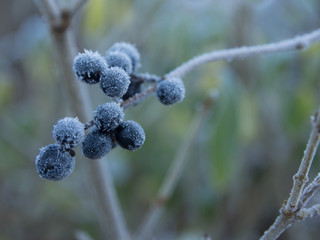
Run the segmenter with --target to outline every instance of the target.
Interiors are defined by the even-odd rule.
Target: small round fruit
[[[73,172],[75,165],[75,158],[71,156],[68,152],[64,150],[62,146],[58,144],[52,144],[47,146],[40,149],[40,152],[35,161],[36,170],[41,178],[44,178],[49,180],[56,181],[60,180],[68,176]]]
[[[132,151],[134,151],[140,148],[141,148],[145,141],[145,133],[143,129],[137,122],[130,120],[128,121],[122,122],[116,130],[115,132],[115,136],[117,141],[122,148]]]

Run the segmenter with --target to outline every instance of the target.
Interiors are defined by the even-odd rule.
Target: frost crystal
[[[100,86],[103,91],[107,96],[112,97],[121,97],[127,92],[130,82],[130,78],[128,74],[121,68],[117,67],[111,67],[105,71],[101,77],[100,82]]]
[[[133,44],[125,42],[120,42],[113,44],[109,49],[108,48],[107,55],[111,52],[117,51],[122,52],[128,55],[131,60],[132,64],[132,71],[135,72],[140,66],[140,54],[136,47]]]
[[[73,70],[78,78],[78,79],[83,81],[89,84],[94,84],[99,82],[101,73],[106,70],[108,66],[105,60],[98,52],[94,52],[90,50],[84,50],[84,53],[80,53],[75,57],[73,66]]]
[[[110,131],[115,129],[122,122],[124,118],[124,114],[123,110],[120,106],[120,105],[114,102],[110,102],[99,106],[95,112],[93,120],[97,128],[101,131]]]
[[[112,146],[112,142],[111,138],[108,134],[100,132],[97,128],[87,135],[85,139],[82,143],[82,152],[85,157],[92,159],[97,159],[101,158],[105,155],[111,150]]]
[[[172,78],[161,81],[158,85],[156,91],[157,96],[160,102],[166,105],[174,104],[175,103],[180,102],[184,99],[185,95],[185,88],[182,80],[178,78]]]
[[[132,62],[129,56],[125,53],[117,51],[112,51],[114,52],[109,52],[106,57],[106,61],[109,67],[119,67],[126,71],[127,74],[131,74],[132,72]]]
[[[75,165],[75,159],[67,152],[63,150],[63,147],[57,144],[52,144],[47,146],[40,149],[40,152],[35,161],[36,169],[40,177],[43,178],[54,181],[60,180],[68,176],[73,172]]]
[[[145,133],[143,129],[137,122],[130,120],[128,121],[122,122],[116,130],[115,134],[117,142],[119,143],[119,145],[125,149],[129,150],[134,151],[140,148],[141,148],[145,141]]]
[[[62,145],[66,147],[67,148],[71,148],[75,147],[80,144],[83,140],[85,135],[84,125],[76,118],[67,117],[58,121],[56,125],[55,124],[52,133],[53,137],[57,143]]]

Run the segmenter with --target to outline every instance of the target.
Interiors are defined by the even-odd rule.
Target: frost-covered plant
[[[169,105],[180,102],[184,99],[185,95],[185,88],[182,80],[178,78],[169,78],[159,83],[157,87],[156,92],[158,98],[160,102],[166,105]]]
[[[84,125],[77,119],[79,118],[74,118],[66,117],[66,118],[59,120],[56,125],[54,125],[52,133],[53,137],[58,144],[62,145],[68,149],[78,146],[83,140],[85,136],[85,134]]]
[[[60,180],[68,176],[73,172],[75,165],[75,158],[60,145],[58,144],[52,144],[47,146],[40,149],[40,152],[35,161],[36,169],[40,177],[50,180],[55,181]]]
[[[92,159],[97,159],[101,158],[107,154],[111,150],[112,146],[112,140],[110,134],[103,132],[102,133],[99,129],[95,129],[88,134],[85,139],[82,143],[82,154],[86,157]]]
[[[294,184],[290,196],[281,209],[280,214],[274,223],[261,239],[277,239],[281,233],[291,226],[293,222],[320,215],[320,204],[316,204],[309,208],[305,205],[320,187],[320,176],[316,177],[313,182],[307,185],[309,170],[320,141],[319,129],[320,125],[320,109],[312,120],[312,131],[299,169],[294,178]],[[166,74],[163,78],[168,79],[173,77],[180,78],[184,77],[187,73],[204,64],[220,60],[241,59],[255,55],[305,49],[315,43],[320,41],[320,28],[309,33],[279,42],[253,46],[219,50],[202,54],[188,61]],[[126,93],[122,96],[122,100],[115,99],[124,109],[137,103],[157,91],[158,99],[165,104],[175,102],[176,97],[183,99],[183,90],[178,94],[174,94],[170,97],[162,96],[161,88],[167,89],[170,85],[161,86],[162,78],[154,77],[149,75],[139,76],[135,75],[140,65],[140,55],[134,45],[122,42],[114,44],[106,53],[117,52],[126,53],[132,63],[132,72],[130,76],[130,84]],[[55,1],[38,1],[42,12],[48,20],[55,44],[59,53],[57,62],[64,71],[64,80],[68,81],[72,79],[69,69],[72,49],[76,45],[68,37],[70,20],[86,1],[78,0],[68,12]],[[60,144],[53,144],[41,149],[36,159],[36,167],[40,176],[53,180],[60,180],[66,175],[59,172],[61,165],[70,170],[62,171],[69,174],[74,168],[67,164],[72,162],[73,151]],[[111,239],[130,239],[129,233],[121,217],[121,210],[118,206],[111,181],[96,181],[96,189],[99,196],[103,216],[99,219],[111,219],[110,224]],[[102,72],[108,68],[107,64],[90,56],[95,55],[92,51],[87,57],[79,55],[73,67],[77,78],[90,84],[99,82]],[[84,100],[85,96],[69,87],[70,99],[75,104],[80,99]],[[172,180],[178,176],[181,172],[178,164],[173,166],[174,178],[172,178],[171,172],[165,180],[172,187]],[[94,172],[99,177],[93,176],[93,170],[88,172],[92,179],[104,179],[99,165],[89,164],[94,169],[99,171]],[[151,213],[150,221],[143,222],[144,228],[150,231],[150,225],[158,223]],[[159,87],[155,86],[141,90],[141,86],[146,82],[159,83]],[[83,115],[89,109],[85,108],[74,110],[78,115]],[[114,136],[115,130],[108,132],[97,130],[99,134],[109,134]],[[167,197],[162,197],[155,205],[162,206]],[[162,196],[167,196],[169,191],[161,188]],[[141,239],[152,239],[146,234],[142,234]],[[94,125],[93,121],[86,124],[86,129]],[[158,217],[160,211],[155,211]],[[99,161],[90,161],[94,163]]]
[[[112,67],[103,72],[100,81],[100,86],[103,91],[107,96],[112,97],[121,97],[127,92],[130,82],[130,78],[126,71],[119,67]]]
[[[106,70],[108,66],[105,60],[98,52],[94,52],[90,50],[84,50],[84,53],[80,53],[75,57],[73,66],[73,70],[75,73],[78,79],[89,84],[95,84],[99,82],[102,72]]]
[[[78,118],[67,117],[59,120],[53,129],[52,133],[56,143],[40,149],[40,152],[36,159],[36,167],[37,171],[41,177],[51,180],[60,180],[72,173],[75,163],[75,153],[73,148],[81,144],[82,148],[82,153],[86,158],[93,159],[99,159],[106,155],[114,147],[118,145],[123,148],[132,151],[138,150],[144,143],[146,138],[144,130],[137,122],[130,120],[124,121],[125,116],[124,111],[127,105],[134,104],[136,97],[141,92],[143,84],[153,84],[160,102],[167,105],[176,103],[182,101],[185,95],[185,90],[182,80],[178,78],[169,78],[165,80],[159,77],[149,74],[133,74],[132,72],[136,71],[140,65],[140,55],[136,47],[131,43],[120,42],[112,45],[109,49],[104,59],[99,53],[84,49],[84,53],[80,53],[75,57],[73,65],[73,71],[78,79],[87,83],[92,84],[100,82],[100,88],[112,101],[99,105],[94,112],[93,119],[88,123],[84,124],[80,122]],[[85,137],[85,130],[89,130],[92,126],[93,128]]]
[[[115,136],[117,141],[122,148],[132,151],[134,151],[140,148],[141,148],[144,143],[145,139],[145,133],[143,129],[137,122],[130,120],[128,121],[122,122],[118,127],[115,132]]]
[[[125,54],[131,59],[132,65],[132,71],[135,72],[136,72],[141,65],[140,60],[140,54],[136,47],[133,44],[125,42],[118,42],[114,44],[108,49],[108,50],[106,54],[107,56],[112,52],[121,52]]]
[[[124,118],[124,114],[123,109],[119,106],[121,105],[114,102],[109,102],[99,106],[95,112],[93,121],[96,126],[100,131],[104,131],[107,132],[113,130],[118,127],[121,122],[122,122]]]
[[[127,54],[119,51],[110,51],[106,56],[106,61],[109,67],[117,67],[121,68],[126,71],[127,74],[131,74],[132,72],[132,68],[133,68],[131,59],[130,58]]]

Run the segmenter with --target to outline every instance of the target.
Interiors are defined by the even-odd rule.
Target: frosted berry
[[[182,80],[178,78],[172,78],[161,81],[158,85],[156,90],[156,94],[160,102],[166,105],[174,104],[175,103],[180,102],[184,99],[185,95],[185,88]]]
[[[127,74],[131,74],[132,72],[132,62],[129,56],[125,53],[118,51],[111,51],[113,52],[109,52],[106,57],[106,61],[109,67],[119,67],[126,71]]]
[[[117,51],[122,52],[128,55],[131,60],[132,64],[132,71],[135,72],[140,66],[140,54],[136,47],[133,44],[125,42],[117,42],[110,47],[107,52],[107,55],[111,52]]]
[[[112,146],[112,141],[110,135],[99,131],[98,129],[95,129],[88,134],[85,139],[82,143],[82,152],[85,157],[92,159],[97,159],[101,158],[105,155],[111,150]]]
[[[145,141],[145,133],[143,129],[137,122],[130,120],[128,121],[122,122],[116,130],[115,132],[115,136],[117,141],[122,148],[129,150],[134,151],[140,148],[141,148]]]
[[[97,128],[101,131],[109,131],[113,130],[118,127],[118,125],[122,122],[124,118],[124,114],[123,110],[120,106],[120,105],[114,102],[109,102],[99,106],[95,112],[93,121]]]
[[[100,86],[103,91],[107,96],[112,97],[121,97],[127,92],[130,82],[130,78],[128,74],[121,68],[117,67],[112,67],[108,69],[102,74],[100,81]]]
[[[41,178],[43,178],[54,181],[60,180],[68,176],[73,172],[75,165],[75,159],[69,153],[65,151],[61,145],[57,144],[52,144],[47,146],[40,149],[40,152],[35,161],[36,170]]]
[[[67,149],[75,147],[80,144],[83,140],[85,135],[84,125],[76,118],[67,117],[58,121],[56,125],[54,125],[52,133],[54,138],[57,143],[62,145],[66,147]]]
[[[73,65],[73,70],[75,73],[78,79],[83,81],[89,84],[94,84],[99,82],[102,72],[106,70],[108,66],[105,60],[98,52],[94,52],[90,50],[84,50],[84,53],[80,53],[75,57]]]

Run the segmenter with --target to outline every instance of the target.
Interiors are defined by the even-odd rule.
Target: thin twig
[[[300,165],[298,172],[294,176],[293,181],[294,181],[292,189],[289,198],[286,203],[281,210],[279,215],[275,221],[270,227],[263,235],[260,240],[273,239],[271,240],[277,239],[294,221],[301,220],[300,213],[306,210],[298,208],[298,202],[305,201],[313,195],[308,193],[308,187],[304,193],[306,194],[304,199],[303,195],[301,195],[306,182],[308,181],[308,174],[320,141],[320,136],[319,132],[320,126],[320,108],[317,113],[311,118],[312,125],[312,129],[305,152]]]
[[[320,188],[320,172],[315,179],[304,189],[298,204],[298,208],[300,209],[305,206],[308,202],[313,196]]]
[[[283,51],[287,51],[304,49],[308,48],[311,44],[320,40],[320,28],[310,33],[285,40],[275,43],[253,46],[249,47],[245,46],[237,48],[215,51],[208,53],[203,54],[196,57],[188,61],[175,69],[166,75],[168,77],[178,77],[182,78],[184,76],[189,72],[193,70],[198,66],[211,62],[221,60],[230,60],[238,58],[246,58],[250,56],[257,55],[272,53],[277,53]]]
[[[251,56],[282,52],[283,51],[292,51],[297,50],[306,49],[314,43],[320,41],[320,28],[310,33],[285,40],[279,42],[260,45],[252,46],[245,46],[237,48],[228,49],[215,51],[197,56],[190,60],[184,63],[165,75],[162,79],[172,77],[176,77],[181,78],[194,69],[199,66],[208,63],[222,60],[239,59],[243,59]],[[153,95],[156,90],[156,86],[151,89],[149,88],[134,97],[134,104],[129,104],[133,99],[128,99],[127,102],[121,103],[127,107],[137,104],[146,98]]]
[[[294,176],[293,180],[294,180],[293,186],[288,200],[284,210],[289,212],[293,212],[297,209],[297,205],[306,182],[308,181],[308,174],[316,152],[319,144],[320,138],[320,133],[319,135],[320,127],[320,108],[312,119],[312,129],[304,155],[301,162],[298,172]]]
[[[131,76],[137,79],[141,79],[144,82],[150,82],[152,83],[159,82],[164,79],[163,78],[159,76],[153,74],[147,73],[135,73],[137,74],[132,74]]]
[[[274,240],[278,238],[287,228],[289,228],[294,221],[295,220],[291,217],[288,217],[282,214],[280,214],[276,219],[272,226],[268,229],[260,239],[261,240]]]
[[[127,100],[122,102],[120,105],[124,109],[129,108],[127,107],[133,106],[137,104],[148,97],[152,95],[156,90],[156,85],[153,86],[148,88],[142,92],[138,94],[135,95]]]
[[[142,240],[147,239],[151,239],[151,235],[163,213],[165,205],[167,201],[171,196],[182,174],[184,168],[187,162],[188,157],[187,156],[193,143],[195,140],[198,134],[202,124],[211,109],[212,105],[215,101],[217,97],[217,91],[209,97],[205,99],[199,112],[196,114],[194,119],[190,128],[189,136],[185,139],[178,151],[170,167],[158,192],[157,198],[153,205],[149,210],[137,234],[137,239]]]
[[[307,208],[301,209],[297,215],[301,220],[305,220],[303,219],[308,218],[316,217],[320,215],[320,204],[317,204],[309,208]]]
[[[56,61],[59,68],[60,78],[66,86],[67,93],[66,96],[68,101],[74,114],[84,121],[88,121],[91,117],[91,111],[89,98],[85,88],[80,82],[75,80],[72,68],[73,59],[76,52],[75,43],[69,28],[71,20],[69,13],[65,11],[58,14],[61,18],[57,21],[51,22],[49,18],[50,27],[56,54]],[[93,161],[86,160],[84,161],[87,165],[87,176],[92,187],[91,189],[97,197],[97,208],[99,208],[103,211],[97,211],[99,214],[100,224],[105,232],[105,239],[118,239],[125,240],[130,239],[128,231],[124,221],[122,212],[118,202],[114,187],[112,176],[108,165],[103,166],[101,160]],[[46,3],[51,2],[47,0],[42,0],[42,8],[46,10],[48,13],[52,11],[51,6]]]

